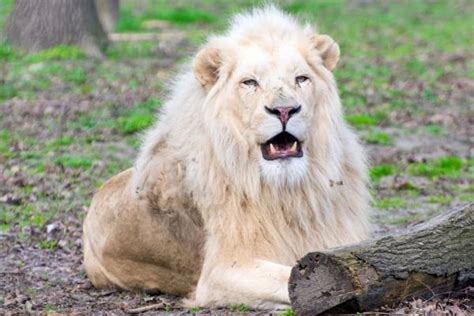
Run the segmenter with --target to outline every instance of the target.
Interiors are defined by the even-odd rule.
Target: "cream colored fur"
[[[191,304],[212,307],[243,303],[254,308],[286,308],[289,303],[287,283],[291,268],[297,260],[308,252],[358,242],[369,235],[367,215],[369,197],[364,153],[354,134],[344,121],[333,72],[339,57],[339,47],[329,36],[317,34],[310,26],[302,26],[293,18],[272,7],[268,7],[234,17],[230,30],[224,35],[211,37],[193,60],[193,69],[187,69],[176,79],[170,98],[164,105],[157,124],[149,130],[134,168],[124,172],[108,181],[95,196],[84,225],[84,250],[86,270],[94,285],[167,292],[180,295],[190,295]],[[265,111],[264,106],[274,107],[283,104],[300,104],[303,110],[289,119],[287,130],[303,142],[304,157],[269,161],[263,159],[260,145],[283,130],[279,120]],[[310,79],[300,84],[295,83],[295,77],[305,75]],[[241,83],[251,78],[259,82],[256,87]]]

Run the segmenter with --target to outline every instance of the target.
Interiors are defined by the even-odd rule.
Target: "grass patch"
[[[374,126],[378,124],[378,120],[376,117],[366,114],[357,114],[353,115],[347,115],[346,118],[349,123],[357,128],[365,127],[370,126]]]
[[[8,232],[10,229],[10,225],[5,223],[0,223],[0,232]]]
[[[18,90],[15,85],[16,84],[10,83],[2,83],[2,81],[0,78],[0,102],[13,98],[19,94]]]
[[[458,195],[457,198],[458,199],[461,201],[466,202],[470,202],[474,201],[474,194],[472,193],[462,193]]]
[[[245,313],[250,311],[249,307],[244,304],[234,304],[236,305],[232,305],[228,306],[228,309],[232,312],[234,312]]]
[[[209,11],[205,11],[191,6],[193,5],[176,7],[165,2],[146,7],[142,13],[131,12],[130,8],[126,6],[121,6],[120,17],[117,23],[116,30],[118,32],[137,32],[146,31],[142,23],[147,20],[164,20],[178,25],[182,25],[196,23],[203,23],[210,24],[217,21],[217,17]]]
[[[6,210],[0,209],[0,225],[4,225],[5,228],[8,225],[16,224],[21,227],[32,226],[39,228],[43,226],[46,221],[49,220],[52,214],[42,212],[33,205],[31,204],[24,203],[17,205],[9,206]],[[26,195],[30,195],[28,192],[22,192]]]
[[[191,313],[196,314],[200,312],[201,311],[200,307],[195,306],[194,308],[193,306],[190,310]]]
[[[42,241],[41,241],[37,244],[38,248],[43,249],[49,250],[53,250],[57,248],[58,244],[58,241],[56,240],[44,240]]]
[[[30,54],[25,56],[24,59],[26,62],[35,63],[46,61],[55,60],[74,60],[81,59],[85,58],[85,54],[80,48],[73,46],[62,45],[58,45],[51,48],[43,50],[35,54]]]
[[[15,49],[8,43],[2,42],[4,43],[0,43],[0,60],[5,61],[12,61],[16,59],[17,57],[17,53]]]
[[[58,138],[49,142],[48,141],[47,147],[52,149],[59,148],[65,146],[71,145],[72,144],[76,141],[73,137],[69,136],[64,136],[59,138]]]
[[[399,197],[389,197],[391,198],[386,198],[378,200],[375,201],[374,206],[380,209],[402,208],[406,207],[406,201],[403,199]]]
[[[138,112],[133,112],[129,117],[123,117],[118,120],[117,127],[119,132],[123,134],[132,134],[140,131],[152,125],[153,121],[154,121],[154,117],[148,113]]]
[[[394,143],[392,137],[388,134],[387,133],[375,130],[370,130],[366,137],[366,142],[370,144],[384,145],[385,146],[391,145]]]
[[[72,84],[79,85],[80,85],[85,83],[87,79],[86,73],[83,68],[78,67],[74,67],[76,68],[68,69],[64,74],[64,80]]]
[[[382,112],[378,112],[374,114],[358,114],[346,115],[346,119],[348,123],[357,128],[361,128],[366,127],[378,125],[383,121],[387,119],[387,115]]]
[[[449,204],[453,199],[453,197],[449,195],[431,195],[433,196],[429,196],[428,201],[429,203],[440,204]]]
[[[462,159],[456,156],[447,156],[423,162],[419,162],[412,164],[408,166],[408,173],[418,176],[422,176],[427,177],[432,179],[441,177],[456,178],[460,177],[462,168],[466,164]]]
[[[109,59],[121,59],[125,58],[130,59],[152,57],[156,55],[156,51],[157,43],[153,41],[141,41],[139,42],[120,42],[114,43],[107,48],[106,54]]]
[[[282,316],[294,316],[294,311],[290,308],[288,309],[283,312],[277,315]]]
[[[54,313],[58,311],[58,308],[53,304],[47,303],[49,304],[46,304],[43,311],[46,313]]]
[[[152,98],[147,101],[143,103],[137,105],[135,109],[125,112],[121,116],[117,121],[116,127],[119,132],[126,135],[129,134],[133,134],[141,131],[147,128],[153,124],[155,116],[156,109],[160,106],[161,102],[158,98]]]
[[[425,125],[424,129],[428,134],[435,135],[442,135],[447,133],[447,132],[446,128],[436,124]]]
[[[115,29],[116,32],[139,32],[143,30],[142,24],[143,20],[143,18],[141,18],[133,14],[128,10],[126,10],[122,8],[120,11],[120,16]]]
[[[62,155],[55,158],[54,161],[56,164],[61,165],[65,167],[76,169],[82,168],[86,169],[91,167],[93,163],[93,161],[91,158],[83,156],[71,155]]]
[[[400,226],[398,225],[404,225],[417,221],[421,219],[421,215],[419,214],[414,214],[410,215],[404,216],[388,219],[384,221],[387,224]]]
[[[389,176],[394,174],[396,170],[395,166],[387,164],[383,164],[372,167],[369,172],[369,173],[371,180],[376,182],[376,181],[380,180],[380,178],[387,176]]]
[[[178,24],[203,23],[212,23],[216,21],[216,17],[212,13],[193,8],[180,7],[182,8],[169,9],[157,8],[154,14],[150,15],[149,18],[153,18],[157,19],[166,20]]]

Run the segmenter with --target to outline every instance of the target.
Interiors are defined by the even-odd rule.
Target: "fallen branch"
[[[474,204],[470,203],[447,212],[426,223],[414,227],[402,234],[384,237],[348,247],[338,248],[323,252],[308,253],[293,268],[289,282],[289,289],[292,306],[298,314],[337,313],[351,313],[370,310],[383,305],[390,305],[411,297],[428,298],[443,292],[447,292],[474,283]]]

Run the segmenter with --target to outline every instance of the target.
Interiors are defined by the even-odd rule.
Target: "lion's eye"
[[[242,83],[247,86],[253,87],[257,87],[258,86],[258,82],[256,80],[252,79],[249,79],[242,82]]]
[[[306,76],[297,76],[295,79],[295,80],[297,84],[301,84],[307,81],[308,80],[310,79]]]

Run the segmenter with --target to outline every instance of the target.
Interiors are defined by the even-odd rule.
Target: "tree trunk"
[[[98,15],[103,28],[108,34],[114,31],[119,15],[119,0],[96,0],[96,6]]]
[[[94,0],[16,0],[13,10],[8,19],[6,36],[13,44],[23,48],[30,52],[34,52],[60,44],[71,45],[75,45],[81,48],[89,55],[95,57],[102,57],[101,49],[107,44],[107,37],[99,20]]]
[[[310,315],[322,313],[350,313],[366,311],[384,305],[397,303],[410,297],[430,297],[472,284],[474,280],[474,203],[469,204],[452,210],[439,216],[424,224],[419,225],[402,234],[384,237],[354,245],[321,252],[308,253],[293,268],[289,282],[290,299],[297,314]]]

